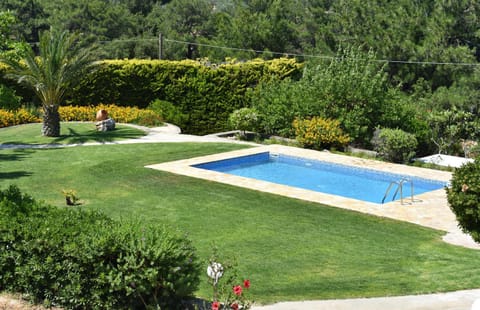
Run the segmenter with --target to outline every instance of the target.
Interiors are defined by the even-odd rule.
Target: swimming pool
[[[452,178],[452,172],[436,170],[396,164],[381,161],[336,154],[330,152],[309,150],[281,145],[270,145],[250,147],[219,153],[147,165],[147,168],[165,172],[233,186],[310,202],[322,207],[326,206],[335,207],[362,213],[404,221],[446,231],[457,229],[455,217],[448,204],[444,188],[419,194],[415,188],[414,202],[410,204],[408,184],[405,186],[404,197],[404,202],[386,200],[384,204],[370,202],[322,192],[255,179],[196,167],[201,164],[210,163],[264,153],[281,154],[308,160],[312,160],[376,171],[380,173],[393,174],[410,177],[437,181],[441,184],[448,184]],[[209,195],[209,187],[216,196],[219,191],[229,191],[228,187],[218,187],[213,184],[206,189],[205,195]],[[385,188],[380,194],[384,194]],[[248,200],[243,202],[249,204]]]
[[[268,152],[254,154],[192,165],[192,167],[220,172],[248,178],[296,187],[328,194],[335,195],[378,204],[412,196],[440,189],[446,186],[445,182],[427,179],[418,177],[380,171],[293,156]],[[400,193],[400,183],[402,187],[402,193]]]

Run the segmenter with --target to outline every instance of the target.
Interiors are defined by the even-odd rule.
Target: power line
[[[208,44],[185,41],[163,38],[164,41],[173,43],[206,47],[226,50],[250,52],[261,54],[266,53],[274,55],[278,55],[288,57],[318,58],[320,59],[337,60],[342,58],[334,56],[321,55],[305,54],[282,52],[268,51],[251,49],[232,47],[223,46]],[[423,65],[441,65],[464,66],[471,66],[473,67],[480,66],[480,63],[447,62],[427,61],[394,60],[384,59],[380,59],[376,60],[370,60],[372,61],[382,63],[404,64]],[[130,39],[125,39],[105,40],[97,41],[102,44],[116,42],[131,42],[154,41],[159,41],[159,38],[153,38],[149,39],[145,38],[137,39],[134,38]],[[38,45],[40,42],[33,42],[29,45]]]
[[[275,52],[249,49],[230,47],[221,46],[192,42],[176,40],[168,39],[164,39],[164,41],[175,43],[186,44],[206,47],[223,49],[230,50],[251,52],[260,53],[267,53],[275,55],[291,56],[295,57],[314,58],[330,59],[331,60],[338,59],[342,59],[334,56],[319,55],[288,53]],[[447,65],[470,66],[480,66],[480,63],[463,63],[449,62],[419,61],[397,60],[392,60],[381,59],[377,60],[371,60],[373,61],[383,63],[393,63],[406,64],[429,65]]]

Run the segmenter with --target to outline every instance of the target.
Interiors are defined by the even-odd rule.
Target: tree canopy
[[[476,64],[480,59],[480,2],[473,0],[443,1],[425,0],[414,1],[344,0],[179,0],[174,1],[162,0],[71,0],[59,1],[37,0],[5,0],[0,3],[0,11],[10,11],[16,17],[15,30],[29,43],[38,43],[40,32],[52,26],[56,29],[81,32],[84,37],[101,44],[102,56],[106,58],[159,58],[159,33],[164,37],[163,57],[167,59],[206,58],[219,62],[229,58],[246,60],[257,57],[272,58],[284,55],[293,55],[302,60],[312,56],[332,56],[347,46],[361,47],[365,51],[373,51],[379,60],[388,61],[386,69],[392,82],[409,91],[420,79],[428,82],[432,89],[443,86],[450,86],[461,77],[472,73],[473,65],[453,65],[449,63]]]

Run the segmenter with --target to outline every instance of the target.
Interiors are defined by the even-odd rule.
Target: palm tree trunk
[[[43,108],[44,114],[43,119],[42,134],[43,136],[54,137],[59,137],[60,135],[60,115],[58,111],[58,106],[56,105],[45,105]]]

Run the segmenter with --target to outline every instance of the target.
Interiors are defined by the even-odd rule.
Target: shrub
[[[261,123],[262,129],[268,134],[278,134],[288,137],[293,136],[292,123],[295,118],[303,119],[314,116],[339,120],[344,131],[356,145],[367,145],[373,134],[374,128],[377,124],[382,124],[382,118],[389,109],[384,110],[394,93],[390,91],[387,77],[384,71],[384,66],[375,61],[376,57],[372,52],[364,53],[359,49],[351,47],[340,50],[333,60],[310,60],[305,63],[302,77],[298,80],[291,79],[275,80],[260,84],[253,92],[251,98],[251,105],[258,110],[262,119]]]
[[[480,242],[480,158],[478,158],[472,163],[468,163],[459,168],[457,168],[453,174],[450,187],[446,189],[448,201],[451,209],[455,215],[461,229],[466,233],[470,234],[476,242]]]
[[[73,121],[95,121],[95,114],[100,108],[89,106],[59,106],[59,112],[61,121],[66,121],[64,122]]]
[[[122,222],[114,221],[98,212],[67,208],[62,209],[40,204],[27,195],[22,194],[17,187],[11,187],[0,193],[0,289],[25,293],[37,302],[42,301],[49,305],[58,305],[71,309],[130,309],[154,307],[173,309],[180,308],[181,301],[195,291],[199,281],[199,268],[194,250],[191,244],[185,237],[164,228],[161,229],[138,222]]]
[[[63,106],[59,107],[59,110],[61,121],[95,121],[95,118],[97,111],[103,109],[107,111],[110,118],[114,119],[117,123],[133,123],[146,126],[157,126],[163,123],[162,117],[154,111],[147,109],[141,109],[134,107],[122,107],[112,104],[109,105],[101,104],[97,106]]]
[[[23,124],[30,123],[40,122],[42,120],[35,115],[31,113],[25,109],[22,108],[14,111],[9,111],[0,109],[0,128],[5,127]]]
[[[293,124],[295,131],[297,141],[305,147],[319,150],[334,147],[343,147],[350,141],[348,135],[344,134],[341,128],[338,120],[325,119],[320,117],[314,117],[310,119],[296,119]]]
[[[257,110],[247,107],[236,110],[230,114],[229,119],[229,123],[232,129],[234,129],[242,131],[242,134],[245,135],[245,131],[250,130],[255,131],[258,124],[258,119],[259,121]]]
[[[0,84],[0,108],[10,111],[19,109],[21,105],[21,97],[20,97],[16,95],[14,90],[2,84]]]
[[[304,84],[287,78],[283,80],[274,80],[262,83],[252,91],[250,96],[251,100],[251,105],[255,108],[259,115],[259,131],[268,135],[279,135],[285,137],[292,138],[296,135],[292,125],[295,118],[302,118],[311,115],[319,115],[320,112],[316,110],[312,101],[306,98],[310,92],[307,91]]]
[[[153,111],[159,115],[165,121],[176,125],[180,125],[186,122],[188,118],[188,116],[182,113],[181,109],[176,106],[170,102],[158,99],[156,99],[148,105],[148,109]]]
[[[417,146],[417,141],[414,135],[399,129],[392,129],[388,128],[382,129],[377,128],[372,139],[372,143],[375,151],[379,152],[379,156],[386,160],[397,163],[408,163],[415,155],[415,150]]]

